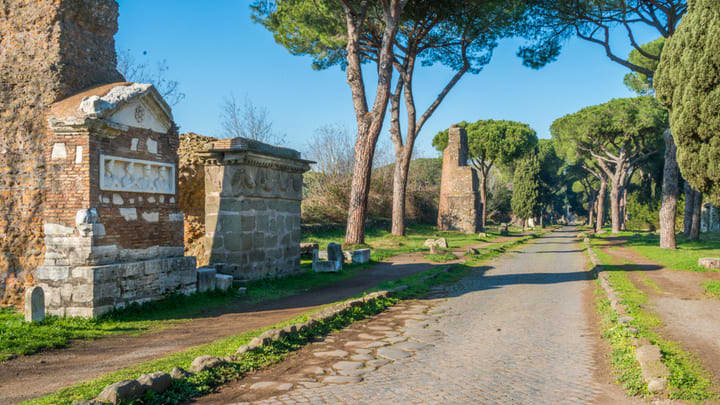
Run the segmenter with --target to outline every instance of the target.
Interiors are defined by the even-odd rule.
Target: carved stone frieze
[[[118,191],[161,194],[175,194],[175,165],[173,164],[105,155],[100,156],[100,189],[107,191]]]

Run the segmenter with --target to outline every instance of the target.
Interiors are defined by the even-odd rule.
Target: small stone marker
[[[370,248],[360,249],[349,251],[344,251],[346,258],[350,262],[358,264],[368,263],[370,260]]]
[[[216,274],[216,286],[215,284],[216,289],[223,291],[227,291],[232,285],[233,281],[233,277],[232,275],[220,274]]]
[[[200,292],[212,291],[216,288],[217,276],[216,269],[213,267],[202,267],[197,269],[197,291]]]
[[[38,286],[28,287],[25,293],[25,320],[28,322],[42,322],[45,318],[45,305],[44,292],[42,288]]]
[[[344,257],[341,245],[332,242],[328,244],[327,251],[328,261],[331,262],[336,263],[337,270],[341,270]]]
[[[699,258],[698,262],[699,266],[700,266],[712,269],[716,269],[720,268],[720,258]]]

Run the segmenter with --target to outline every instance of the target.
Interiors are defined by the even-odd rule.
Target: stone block
[[[24,313],[26,322],[42,322],[45,318],[45,298],[43,288],[37,286],[26,288],[25,297],[25,309]]]
[[[223,360],[217,357],[206,355],[200,356],[194,359],[189,368],[189,371],[193,373],[198,373],[202,371],[216,367],[224,362]]]
[[[232,287],[233,277],[232,275],[218,274],[216,274],[216,289],[223,291],[226,291]]]
[[[712,269],[716,269],[720,268],[720,258],[707,257],[705,258],[699,258],[698,261],[699,266]]]
[[[155,393],[160,393],[164,391],[172,385],[172,378],[169,374],[162,372],[153,372],[155,373],[143,374],[137,379],[138,383],[142,386],[143,390],[147,391],[151,391]]]
[[[200,292],[212,291],[216,288],[216,284],[217,276],[215,268],[211,267],[202,267],[197,270],[197,291]]]
[[[370,248],[360,249],[349,251],[343,251],[346,260],[352,263],[359,264],[368,263],[370,260]]]
[[[130,401],[143,395],[145,391],[142,385],[137,380],[125,380],[110,385],[104,388],[102,392],[98,395],[97,400],[113,404],[117,404],[121,402]]]

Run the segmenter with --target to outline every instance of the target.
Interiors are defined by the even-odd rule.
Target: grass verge
[[[105,386],[122,380],[138,378],[141,374],[159,371],[170,372],[173,367],[188,368],[193,359],[202,355],[224,357],[233,355],[238,347],[244,345],[266,330],[306,321],[309,315],[322,309],[317,309],[275,325],[226,338],[181,352],[119,370],[101,377],[72,386],[42,397],[24,402],[24,404],[41,405],[51,404],[66,405],[91,399],[98,395]],[[401,279],[382,283],[370,291],[395,288],[400,285],[409,286],[392,298],[385,298],[360,307],[348,314],[344,314],[320,325],[319,329],[313,330],[311,334],[326,334],[334,330],[340,329],[356,321],[379,312],[401,300],[421,297],[427,294],[433,286],[454,283],[468,275],[474,269],[468,264],[478,265],[534,238],[539,235],[529,235],[480,252],[464,265],[441,266]],[[311,335],[298,334],[283,339],[261,350],[243,354],[236,360],[216,369],[199,373],[190,378],[175,382],[172,388],[160,395],[149,394],[139,403],[152,404],[177,404],[192,398],[208,394],[222,384],[239,378],[251,371],[266,367],[284,359],[288,354],[306,344]]]
[[[695,241],[691,241],[682,235],[677,235],[677,250],[664,249],[659,247],[659,236],[655,235],[643,235],[630,232],[623,232],[618,234],[600,234],[595,237],[599,239],[618,238],[623,239],[625,246],[638,253],[648,259],[658,263],[670,269],[701,272],[712,271],[720,271],[717,269],[709,269],[698,265],[698,259],[702,257],[720,257],[720,240],[717,234],[703,234],[701,240]]]
[[[660,347],[663,362],[670,371],[667,387],[667,394],[670,399],[697,401],[720,399],[717,387],[713,386],[710,377],[710,373],[702,367],[699,361],[693,354],[683,350],[678,343],[664,338],[658,332],[663,323],[658,316],[647,309],[648,305],[648,297],[632,283],[625,271],[617,270],[611,270],[613,265],[621,264],[626,265],[631,263],[619,263],[612,257],[600,249],[594,249],[602,266],[602,270],[608,274],[608,281],[626,306],[628,314],[634,318],[630,325],[638,330],[638,339],[646,339],[651,343]],[[639,388],[625,351],[632,350],[634,360],[634,348],[621,334],[626,332],[611,332],[608,336],[612,346],[615,339],[618,352],[618,360],[613,362],[619,375],[618,380],[625,385],[629,394],[633,395],[646,394]],[[611,325],[618,329],[617,320],[610,317]],[[591,243],[596,246],[598,241],[594,238]],[[614,354],[617,348],[613,347]]]
[[[705,290],[707,294],[716,298],[720,298],[720,281],[712,280],[707,280],[709,281],[704,281],[701,285]]]

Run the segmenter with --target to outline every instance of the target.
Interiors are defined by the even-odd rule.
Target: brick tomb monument
[[[300,153],[295,150],[273,146],[244,138],[233,138],[212,143],[201,156],[205,164],[205,218],[206,224],[205,249],[209,254],[209,263],[220,273],[233,275],[235,280],[245,280],[281,276],[298,272],[300,268],[301,208],[303,173],[310,169],[311,161],[301,159]]]
[[[453,124],[449,129],[448,144],[443,153],[442,171],[438,215],[438,230],[456,230],[468,233],[478,233],[481,229],[481,220],[482,204],[478,190],[479,186],[478,174],[467,164],[468,152],[468,142],[465,130]]]
[[[183,214],[178,210],[176,189],[178,134],[169,107],[152,85],[119,82],[89,89],[53,104],[48,115],[46,187],[44,217],[45,249],[44,264],[35,271],[36,282],[44,290],[47,311],[51,314],[71,316],[95,316],[132,302],[143,302],[160,298],[171,292],[190,293],[196,290],[196,258],[183,256]]]

